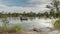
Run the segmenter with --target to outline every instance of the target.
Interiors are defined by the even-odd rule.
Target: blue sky
[[[33,6],[38,4],[45,4],[45,3],[50,2],[46,0],[46,1],[45,0],[40,0],[40,1],[39,0],[35,0],[35,2],[28,2],[33,0],[2,0],[0,1],[1,4],[4,4],[8,6],[29,6],[30,5],[30,6]],[[30,5],[31,3],[32,5]],[[34,1],[34,0],[33,1]]]
[[[0,11],[4,11],[2,10],[6,11],[11,12],[11,11],[16,12],[14,11],[18,12],[16,11],[20,12],[27,11],[28,12],[33,11],[34,12],[38,12],[43,11],[47,9],[45,6],[50,3],[51,0],[0,0],[0,9],[1,7]],[[2,9],[2,7],[3,7],[3,8]],[[8,8],[8,9],[7,10],[7,8]],[[8,11],[8,10],[9,10],[10,11]]]
[[[37,3],[31,3],[34,5],[29,5],[32,4],[28,2],[31,0],[1,0],[0,3],[3,4],[4,4],[8,6],[21,6],[26,7],[31,6],[31,7],[35,5]]]
[[[10,6],[27,6],[28,5],[28,1],[30,0],[2,0],[2,2],[0,3]]]

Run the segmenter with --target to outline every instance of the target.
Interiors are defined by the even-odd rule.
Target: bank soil
[[[8,34],[41,34],[41,32],[31,31],[20,31],[22,32],[17,33],[19,32],[13,32],[7,33]],[[6,34],[6,33],[0,33],[1,34]]]

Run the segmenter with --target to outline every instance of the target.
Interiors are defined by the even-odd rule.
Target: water
[[[43,18],[39,18],[41,19],[37,18],[32,19],[34,18],[30,19],[32,18],[28,18],[28,20],[23,20],[21,21],[19,17],[10,17],[8,18],[9,22],[10,25],[15,24],[19,24],[23,26],[23,28],[28,28],[26,29],[33,28],[40,28],[51,27],[52,28],[53,27],[52,22],[54,22],[54,20],[52,19],[46,18],[48,19]],[[2,18],[1,20],[0,18],[0,26],[1,24]]]
[[[8,21],[9,19],[9,22],[10,25],[18,24],[23,25],[21,26],[25,29],[29,29],[38,28],[44,28],[48,27],[53,28],[52,22],[54,22],[54,19],[48,19],[50,18],[44,19],[46,18],[39,18],[41,19],[37,18],[28,18],[28,20],[20,20],[20,18],[18,17],[9,17]]]

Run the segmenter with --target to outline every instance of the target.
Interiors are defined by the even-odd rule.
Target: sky
[[[46,8],[46,4],[47,5],[51,3],[51,0],[0,0],[0,12],[4,12],[9,13],[7,12],[13,13],[14,12],[21,13],[25,11],[26,12],[32,12],[30,11],[37,13],[47,11],[50,9]]]

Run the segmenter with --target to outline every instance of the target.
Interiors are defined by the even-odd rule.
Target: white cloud
[[[25,11],[27,12],[31,12],[32,11],[38,13],[38,12],[42,12],[43,10],[43,12],[49,9],[45,8],[45,7],[49,2],[51,0],[31,0],[28,2],[32,4],[29,5],[33,5],[33,3],[35,3],[37,4],[33,7],[20,7],[14,6],[10,7],[2,4],[0,4],[0,12],[4,11],[4,12],[8,13],[9,12],[13,13],[11,12],[18,12],[19,13],[20,12],[21,13]],[[40,3],[41,3],[41,4],[40,5]],[[44,3],[45,3],[45,4],[44,5]]]
[[[49,3],[52,1],[50,0],[31,0],[28,2],[33,3],[42,4]]]
[[[46,6],[42,5],[43,6],[38,5],[35,7],[15,7],[17,6],[13,7],[9,7],[5,5],[0,5],[0,12],[3,11],[7,13],[8,12],[21,12],[21,13],[25,11],[28,12],[32,11],[35,12],[39,12],[47,10],[48,9],[44,7]]]

